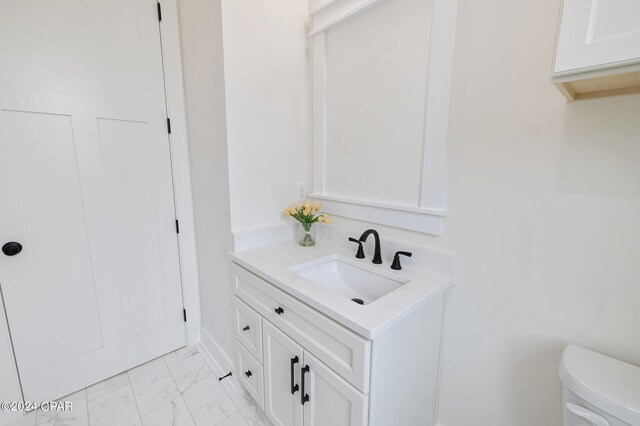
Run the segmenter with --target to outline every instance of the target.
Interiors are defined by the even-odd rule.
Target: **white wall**
[[[401,239],[456,252],[456,277],[448,312],[439,421],[445,426],[561,426],[561,385],[556,371],[562,350],[569,343],[579,344],[640,365],[640,308],[640,224],[640,94],[566,104],[560,94],[548,83],[560,0],[529,2],[502,0],[461,0],[458,30],[448,160],[448,215],[444,237],[435,237],[374,225],[385,237]],[[341,218],[333,225],[353,230],[354,235],[371,225]]]
[[[227,120],[232,226],[234,232],[254,228],[277,225],[286,222],[281,213],[295,198],[297,183],[307,181],[310,161],[308,154],[309,122],[307,40],[308,2],[300,0],[282,0],[263,2],[244,0],[223,0],[224,55],[227,99]]]
[[[201,293],[203,341],[225,369],[230,367],[233,350],[231,302],[232,295],[229,264],[225,253],[233,248],[231,232],[286,223],[281,211],[296,198],[298,182],[307,182],[310,171],[308,117],[308,72],[306,26],[308,11],[306,3],[298,0],[279,0],[275,2],[257,3],[246,0],[180,0],[181,29],[198,252]]]
[[[225,365],[224,353],[231,355],[233,346],[231,303],[231,284],[230,269],[226,254],[232,247],[230,223],[224,79],[220,0],[180,0],[182,51],[187,111],[192,179],[198,255],[203,335],[215,336],[214,347],[209,347]],[[221,368],[229,368],[228,364]]]

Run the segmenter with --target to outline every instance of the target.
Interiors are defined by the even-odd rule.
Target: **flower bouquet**
[[[290,216],[300,222],[303,230],[303,234],[299,240],[299,244],[303,246],[315,246],[315,230],[312,226],[315,222],[330,223],[329,215],[319,212],[323,205],[313,200],[307,200],[299,204],[294,202],[291,207],[284,210],[285,216]]]

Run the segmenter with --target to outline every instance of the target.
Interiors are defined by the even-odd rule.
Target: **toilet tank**
[[[564,351],[560,366],[560,374],[563,384],[563,406],[564,426],[640,426],[640,367],[635,366],[580,347],[570,345]]]

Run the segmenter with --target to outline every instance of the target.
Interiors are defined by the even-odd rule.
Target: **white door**
[[[559,73],[569,72],[575,70],[593,68],[600,68],[632,62],[640,62],[640,1],[636,0],[564,0],[563,9],[560,27],[554,72]]]
[[[15,365],[10,338],[5,320],[5,313],[2,305],[0,303],[0,401],[20,401],[22,397],[19,384],[18,377],[16,373]],[[13,419],[20,418],[22,413],[18,412],[9,412],[0,410],[0,424],[8,423]]]
[[[163,76],[156,0],[0,0],[0,245],[16,241],[24,247],[21,253],[11,257],[0,253],[0,281],[25,398],[30,401],[45,401],[60,397],[184,345],[185,338]]]
[[[305,351],[304,356],[304,378],[301,378],[301,387],[305,395],[308,395],[308,400],[304,406],[304,426],[363,426],[367,424],[367,398],[320,361]]]
[[[264,409],[270,420],[277,426],[302,426],[302,410],[300,386],[300,375],[303,356],[303,351],[300,346],[278,329],[265,320],[263,324],[263,331],[265,400]]]

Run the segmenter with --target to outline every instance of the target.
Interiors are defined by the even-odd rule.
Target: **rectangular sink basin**
[[[397,289],[410,281],[391,273],[387,273],[340,256],[329,256],[315,261],[293,267],[292,270],[298,275],[325,288],[332,290],[360,304],[368,304]]]

